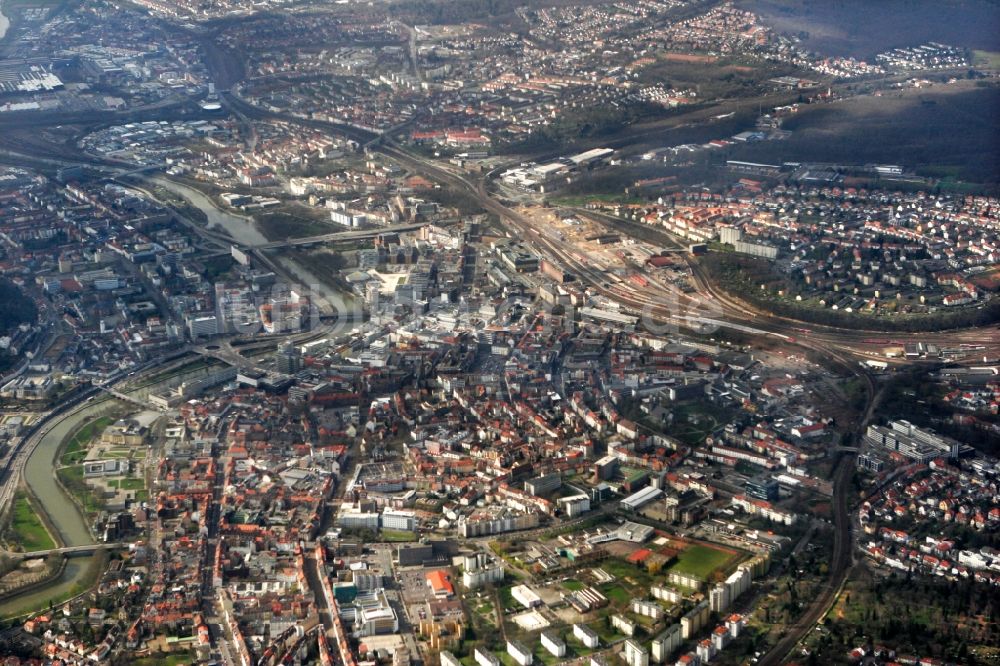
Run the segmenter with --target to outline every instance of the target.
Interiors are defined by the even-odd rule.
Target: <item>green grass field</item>
[[[631,585],[635,585],[641,587],[648,587],[652,583],[652,579],[648,572],[643,567],[618,559],[608,559],[600,564],[603,570],[621,580]]]
[[[980,50],[973,50],[973,65],[980,67],[986,67],[992,69],[1000,69],[1000,52]]]
[[[86,450],[88,446],[98,434],[115,421],[112,417],[101,417],[86,424],[76,431],[73,436],[64,448],[61,458],[63,464],[75,464],[83,461],[86,455]]]
[[[407,542],[416,541],[417,536],[414,532],[406,531],[384,529],[380,531],[380,536],[382,541],[391,542]]]
[[[632,597],[621,585],[614,584],[602,588],[602,593],[614,604],[621,606],[629,603]]]
[[[600,193],[592,195],[578,195],[557,197],[551,200],[552,204],[561,206],[572,207],[585,207],[589,202],[597,201],[626,204],[630,204],[645,203],[645,199],[638,197],[630,197],[623,194],[611,193]]]
[[[44,550],[55,548],[56,544],[26,497],[19,495],[15,500],[11,526],[11,530],[17,540],[26,552]]]
[[[676,563],[669,570],[693,575],[703,580],[707,580],[711,574],[728,563],[733,556],[729,553],[711,547],[695,544],[685,549],[678,555]]]
[[[133,666],[181,666],[185,664],[189,664],[195,661],[190,654],[175,654],[173,655],[167,655],[160,657],[148,657],[132,661]]]
[[[511,592],[513,585],[504,585],[498,588],[498,594],[500,602],[504,608],[520,608],[520,605],[514,599]]]
[[[111,459],[128,459],[130,456],[130,452],[121,450],[114,449],[109,451],[105,452],[104,457]]]
[[[119,488],[123,490],[143,490],[145,487],[145,483],[142,479],[132,478],[125,478],[121,479],[112,479],[108,480],[108,486],[114,488]]]

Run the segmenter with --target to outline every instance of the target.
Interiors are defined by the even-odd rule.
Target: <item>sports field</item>
[[[712,573],[728,564],[736,555],[730,552],[698,544],[692,544],[679,553],[676,561],[669,570],[692,575],[706,581]]]

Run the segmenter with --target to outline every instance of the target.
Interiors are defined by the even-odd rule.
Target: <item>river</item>
[[[244,245],[258,245],[267,243],[268,239],[258,230],[250,218],[239,216],[222,210],[208,197],[198,190],[162,177],[155,177],[149,180],[157,185],[169,190],[186,199],[206,215],[209,228],[221,228],[230,236],[238,242]]]
[[[88,421],[105,414],[122,415],[121,403],[111,400],[100,400],[74,411],[57,423],[41,440],[26,463],[23,478],[43,507],[63,543],[67,546],[84,545],[94,542],[76,505],[62,490],[56,482],[54,470],[56,456],[64,440]],[[67,558],[67,564],[61,576],[50,584],[32,592],[17,596],[0,603],[0,617],[14,616],[45,607],[49,601],[67,595],[77,584],[84,584],[93,556]],[[178,385],[183,381],[203,376],[210,372],[206,367],[173,374],[150,386],[129,391],[132,395],[143,398],[154,392]]]
[[[81,426],[84,422],[109,410],[115,403],[108,401],[100,401],[83,408],[58,422],[41,440],[26,463],[23,480],[44,507],[52,526],[58,531],[60,539],[67,546],[86,545],[94,542],[76,505],[66,495],[56,482],[54,471],[54,459],[64,439]],[[0,603],[0,616],[16,615],[45,606],[51,600],[63,596],[84,581],[90,563],[94,556],[69,558],[62,574],[56,581],[37,590]]]
[[[220,208],[207,196],[198,190],[162,177],[152,177],[152,182],[186,199],[205,214],[210,228],[221,228],[239,243],[246,245],[259,245],[269,242],[249,218],[230,213]],[[277,255],[274,260],[305,287],[323,314],[348,311],[355,306],[353,300],[327,284],[304,266],[287,256]]]
[[[361,306],[356,301],[330,286],[308,269],[289,257],[279,255],[271,258],[304,287],[321,314],[328,315],[342,312],[356,314],[351,311]]]

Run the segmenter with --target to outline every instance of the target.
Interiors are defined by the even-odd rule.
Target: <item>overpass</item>
[[[120,170],[113,175],[109,180],[115,180],[130,176],[162,170],[166,168],[167,165],[159,164],[157,165],[151,165],[125,170]]]
[[[102,384],[97,384],[96,387],[101,390],[122,401],[127,402],[143,409],[150,409],[155,407],[149,402],[127,394]]]
[[[112,543],[103,543],[82,545],[27,552],[10,552],[4,553],[9,557],[17,559],[29,559],[44,558],[56,554],[60,554],[68,556],[83,554],[91,554],[96,552],[123,549],[128,547],[132,544],[125,542],[116,542]]]
[[[286,239],[252,246],[252,249],[263,250],[302,246],[344,240],[368,238],[377,236],[381,234],[414,231],[424,227],[428,223],[411,223],[393,225],[371,229],[337,232],[308,237]]]
[[[266,370],[257,365],[252,359],[245,357],[233,350],[227,350],[220,347],[219,349],[208,349],[209,346],[200,347],[193,349],[194,353],[223,362],[242,371],[253,371],[262,373],[266,373]]]

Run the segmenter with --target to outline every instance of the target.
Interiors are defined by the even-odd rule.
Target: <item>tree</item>
[[[37,318],[37,309],[33,301],[14,283],[4,278],[0,278],[0,335],[23,323],[33,323]]]

